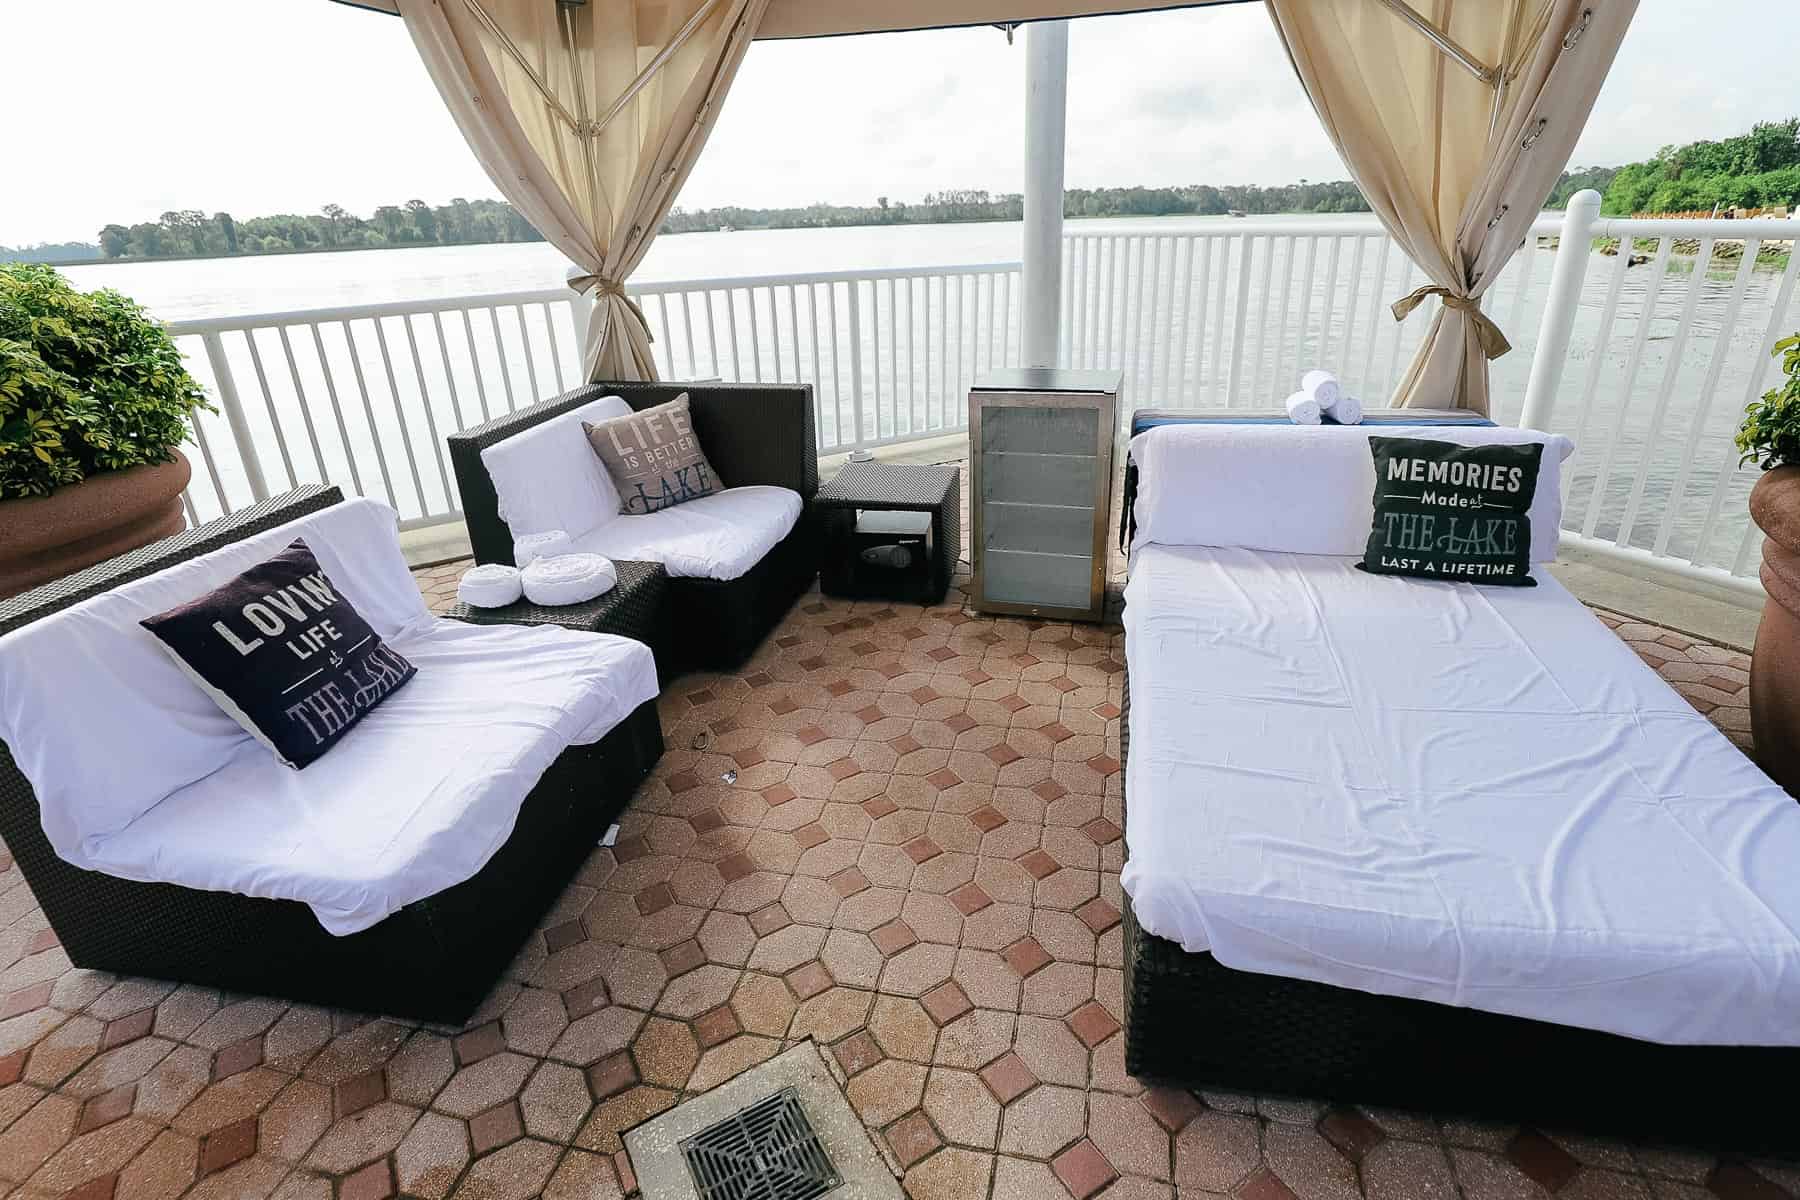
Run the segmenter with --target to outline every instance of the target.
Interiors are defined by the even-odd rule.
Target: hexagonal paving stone
[[[1175,1181],[1180,1189],[1194,1188],[1214,1192],[1227,1192],[1248,1176],[1260,1162],[1256,1122],[1251,1118],[1206,1110],[1175,1137]]]
[[[998,1102],[973,1072],[934,1067],[927,1078],[923,1106],[935,1126],[949,1142],[979,1149],[993,1150],[996,1144],[1001,1108]]]

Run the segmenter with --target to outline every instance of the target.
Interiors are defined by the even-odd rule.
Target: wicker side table
[[[668,577],[661,563],[623,560],[613,560],[619,581],[614,588],[590,601],[562,606],[540,606],[524,600],[498,608],[477,608],[459,602],[445,611],[444,616],[477,624],[557,625],[580,631],[612,634],[641,641],[653,648],[661,674],[669,641],[666,596]]]
[[[822,486],[812,501],[822,514],[826,547],[821,570],[821,589],[829,594],[858,598],[891,598],[932,605],[943,601],[962,551],[960,469],[954,466],[930,466],[873,461],[847,463],[835,478]],[[858,559],[857,511],[922,512],[930,514],[930,558],[923,573],[901,577],[891,570],[879,571],[863,566]]]

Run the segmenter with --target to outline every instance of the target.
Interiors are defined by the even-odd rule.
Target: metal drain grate
[[[798,1100],[792,1086],[752,1105],[682,1141],[679,1146],[702,1200],[814,1200],[835,1188],[842,1182]]]

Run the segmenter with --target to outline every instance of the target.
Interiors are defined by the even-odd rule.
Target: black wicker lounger
[[[1800,1068],[1800,1049],[1662,1045],[1597,1031],[1225,967],[1211,953],[1195,953],[1141,928],[1127,896],[1123,897],[1125,1068],[1134,1076],[1202,1086],[1528,1122],[1541,1126],[1800,1157],[1800,1136],[1787,1102],[1785,1077]],[[1129,761],[1130,681],[1126,672],[1120,722],[1121,763]]]
[[[694,430],[725,486],[772,485],[794,489],[806,505],[794,529],[748,572],[733,581],[672,577],[668,591],[670,644],[653,646],[663,678],[683,670],[728,668],[742,663],[812,583],[818,572],[821,538],[811,502],[819,484],[812,386],[708,383],[621,382],[590,384],[454,435],[447,439],[476,562],[513,564],[513,533],[499,514],[496,492],[480,456],[482,450],[551,418],[605,396],[621,396],[635,411],[665,403],[686,391]]]
[[[42,829],[35,793],[0,742],[0,832],[72,962],[81,967],[171,979],[357,1010],[454,1023],[467,1018],[661,755],[663,744],[655,703],[648,702],[595,744],[571,747],[557,759],[525,799],[512,835],[475,877],[406,908],[362,932],[342,937],[329,935],[306,904],[132,881],[73,867],[54,853]],[[116,586],[342,501],[338,488],[313,485],[261,503],[0,603],[0,635]]]

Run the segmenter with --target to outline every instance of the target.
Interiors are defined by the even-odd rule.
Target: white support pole
[[[1025,27],[1026,65],[1026,118],[1023,217],[1022,318],[1022,363],[1028,367],[1055,367],[1059,358],[1064,170],[1067,93],[1068,27],[1066,20],[1032,22]]]
[[[1585,189],[1568,198],[1552,273],[1519,424],[1524,428],[1547,430],[1553,413],[1588,264],[1593,230],[1600,212],[1601,194],[1593,189]],[[1629,247],[1621,247],[1621,253],[1629,253]]]

